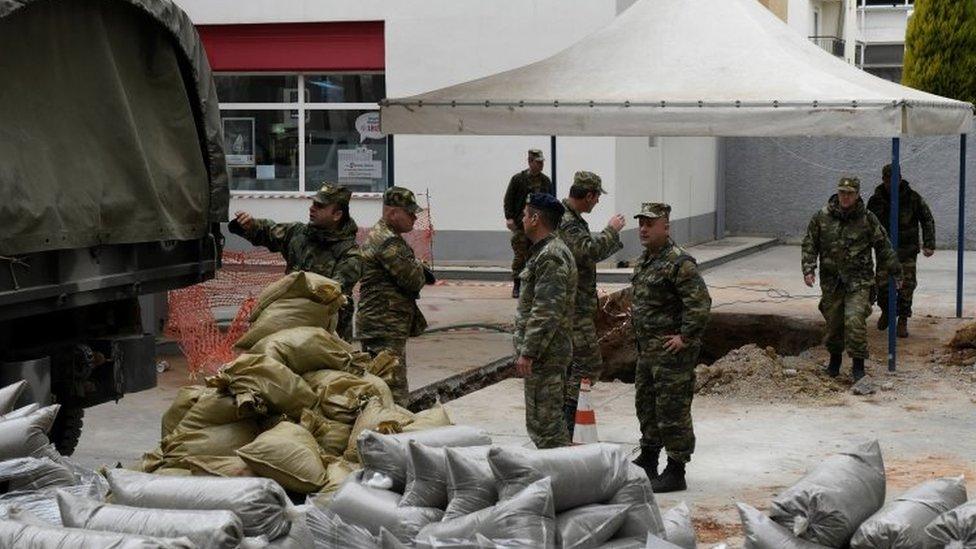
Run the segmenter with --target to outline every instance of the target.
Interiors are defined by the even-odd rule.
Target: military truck
[[[72,454],[80,435],[84,408],[121,398],[125,394],[156,385],[155,330],[142,326],[139,299],[210,279],[218,268],[222,242],[218,225],[227,219],[228,187],[217,100],[211,71],[197,32],[186,14],[169,0],[0,0],[0,363],[0,380],[29,379],[33,400],[63,405],[51,436],[61,454]]]

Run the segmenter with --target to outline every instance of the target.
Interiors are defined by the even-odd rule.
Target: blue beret
[[[537,209],[542,210],[552,211],[557,213],[561,216],[565,211],[563,204],[556,198],[552,195],[545,193],[530,193],[527,198],[526,203]]]

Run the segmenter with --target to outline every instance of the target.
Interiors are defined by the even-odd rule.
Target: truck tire
[[[80,438],[83,424],[84,408],[80,407],[65,406],[63,404],[49,433],[50,441],[55,444],[57,451],[64,456],[69,456],[73,454]]]

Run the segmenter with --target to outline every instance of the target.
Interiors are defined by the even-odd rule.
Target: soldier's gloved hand
[[[430,285],[436,283],[436,278],[431,268],[424,264],[423,269],[425,281],[425,284]]]
[[[934,253],[935,249],[923,248],[923,255],[926,257],[931,257]]]
[[[252,216],[246,212],[242,211],[235,212],[235,218],[232,223],[236,222],[240,227],[246,231],[248,231],[252,228],[254,221]]]
[[[813,272],[804,276],[804,280],[805,284],[809,287],[813,287],[814,284],[816,280],[816,276]]]

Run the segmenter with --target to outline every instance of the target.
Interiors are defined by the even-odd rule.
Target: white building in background
[[[232,179],[231,211],[242,210],[281,221],[307,220],[308,197],[322,180],[333,180],[357,189],[350,209],[361,226],[370,226],[380,215],[379,193],[392,183],[429,193],[435,229],[434,255],[437,260],[509,260],[511,255],[502,212],[502,197],[511,174],[525,167],[526,149],[541,148],[551,160],[550,137],[381,136],[375,133],[376,101],[384,97],[406,96],[513,68],[550,56],[606,24],[634,0],[590,0],[582,3],[559,0],[333,0],[328,2],[257,0],[176,0],[199,28],[215,73],[229,150]],[[558,196],[566,195],[574,171],[585,169],[601,174],[608,192],[589,220],[596,231],[617,211],[629,215],[622,258],[639,253],[632,215],[643,201],[663,201],[672,204],[672,230],[679,243],[708,241],[723,233],[721,215],[720,141],[712,138],[559,138],[555,147]]]

